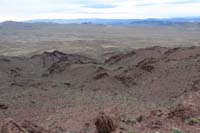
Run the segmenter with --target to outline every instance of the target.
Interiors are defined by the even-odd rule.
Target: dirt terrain
[[[51,51],[55,50],[61,51],[65,53],[75,54],[79,54],[100,60],[104,60],[104,57],[111,52],[126,52],[136,48],[143,48],[155,46],[170,47],[181,47],[200,46],[200,24],[187,24],[183,25],[163,26],[120,26],[106,25],[84,24],[63,24],[41,23],[31,23],[11,22],[7,21],[9,22],[0,23],[0,55],[13,56],[29,56],[39,54],[41,54],[45,51]]]
[[[0,56],[0,117],[3,123],[7,123],[8,126],[3,126],[2,131],[6,128],[19,127],[15,130],[27,130],[35,127],[34,123],[40,126],[35,129],[45,132],[72,133],[78,132],[85,133],[95,133],[95,127],[94,121],[100,112],[104,112],[117,121],[117,132],[126,133],[156,133],[154,132],[168,133],[177,128],[181,129],[185,133],[199,133],[200,105],[200,46],[170,48],[157,46],[147,48],[134,49],[129,52],[111,52],[107,54],[104,61],[76,54],[68,54],[58,51],[46,52],[29,57],[13,56]],[[12,118],[13,120],[7,119]]]

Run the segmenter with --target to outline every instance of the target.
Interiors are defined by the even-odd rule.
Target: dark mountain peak
[[[44,52],[43,55],[51,56],[60,57],[66,56],[68,55],[64,53],[56,50],[52,51],[54,52]]]

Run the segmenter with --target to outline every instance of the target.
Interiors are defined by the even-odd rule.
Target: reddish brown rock
[[[13,120],[11,119],[5,119],[7,120],[3,120],[0,124],[0,133],[50,133],[50,132],[32,123],[28,121],[25,121],[21,124],[23,125],[20,125]]]
[[[44,129],[29,121],[27,121],[25,120],[22,124],[21,126],[25,129],[26,129],[28,133],[48,133],[48,131]]]
[[[16,123],[11,119],[6,119],[8,120],[4,120],[0,125],[0,133],[28,133],[26,130]]]
[[[97,117],[95,122],[96,130],[97,133],[111,133],[115,131],[116,131],[117,127],[113,119],[112,119],[108,116],[103,113],[100,113],[98,117]]]

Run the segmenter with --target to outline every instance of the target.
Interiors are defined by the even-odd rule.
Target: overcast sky
[[[140,18],[138,19],[147,18],[162,18],[177,17],[200,16],[200,0],[0,0],[0,21],[10,20],[14,20],[18,21],[34,19],[64,19],[87,18],[96,18],[123,19]]]

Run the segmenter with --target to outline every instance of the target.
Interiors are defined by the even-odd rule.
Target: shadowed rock
[[[109,77],[109,74],[105,72],[101,73],[100,73],[95,76],[94,77],[95,80],[97,80],[101,79],[105,77]]]
[[[28,133],[50,133],[48,131],[40,127],[35,124],[31,123],[33,122],[28,121],[24,121],[22,124],[22,127],[26,129]]]
[[[25,121],[21,124],[23,125],[20,125],[11,119],[7,119],[5,120],[1,123],[0,124],[0,133],[50,133],[50,131],[48,131],[28,121]]]
[[[11,119],[8,119],[4,121],[0,126],[0,133],[28,133],[25,129],[20,126]]]
[[[4,104],[1,104],[0,102],[0,109],[4,110],[8,109],[8,106]]]
[[[138,63],[136,66],[137,67],[149,72],[151,72],[155,69],[154,66],[151,65],[156,62],[156,59],[152,58],[148,58],[146,59],[145,59]]]
[[[96,130],[97,133],[111,133],[115,131],[116,131],[117,127],[114,121],[115,120],[113,120],[108,116],[103,113],[100,113],[98,117],[97,117],[95,122]]]

